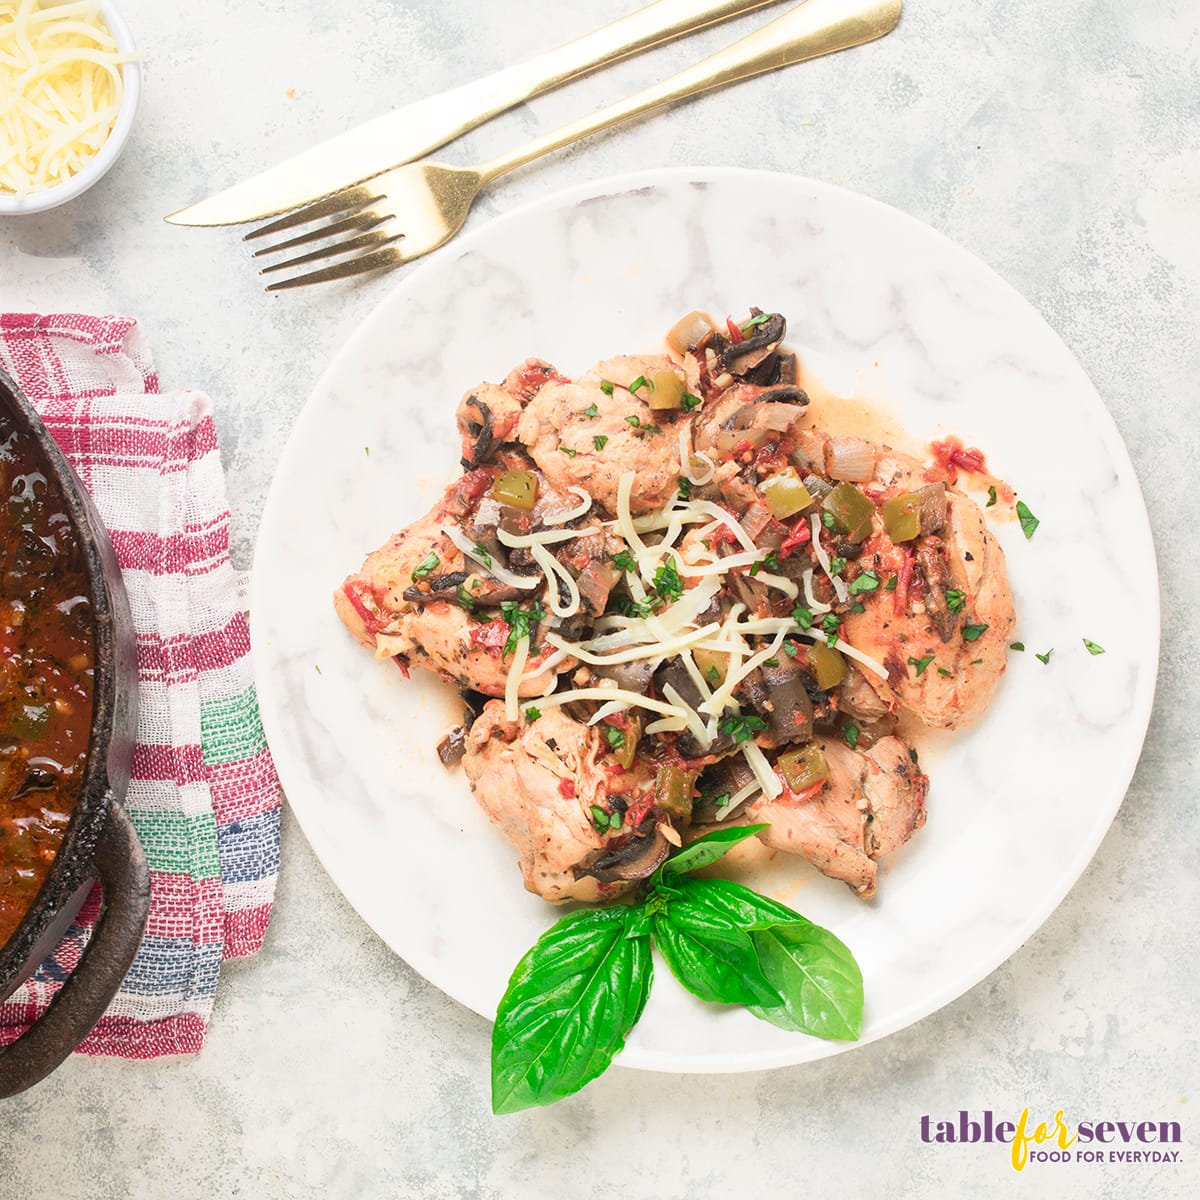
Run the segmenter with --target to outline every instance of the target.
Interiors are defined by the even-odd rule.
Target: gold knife
[[[249,179],[167,216],[164,220],[177,225],[216,226],[260,220],[313,201],[422,156],[511,107],[596,68],[693,31],[760,8],[779,0],[660,0],[576,40],[478,80],[394,110],[301,153]]]

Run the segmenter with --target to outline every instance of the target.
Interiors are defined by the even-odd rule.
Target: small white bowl
[[[82,170],[65,181],[45,190],[21,197],[0,193],[0,217],[44,212],[66,203],[80,195],[105,175],[118,158],[129,138],[139,103],[141,87],[141,63],[135,60],[121,65],[124,88],[121,106],[114,126],[105,142]],[[120,51],[127,54],[137,54],[137,49],[128,27],[112,0],[100,0],[100,11]]]

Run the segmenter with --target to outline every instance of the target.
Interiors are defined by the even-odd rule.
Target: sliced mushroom
[[[750,336],[737,343],[730,343],[723,348],[718,359],[718,368],[740,379],[746,378],[749,373],[763,366],[768,358],[774,354],[786,333],[786,321],[782,314],[774,313],[754,330]],[[761,309],[751,308],[751,317],[763,316]],[[771,372],[773,378],[778,378],[778,365],[776,361]]]
[[[806,685],[807,674],[795,659],[784,656],[779,658],[774,665],[764,665],[753,672],[744,680],[741,688],[742,694],[768,723],[768,732],[776,745],[807,741],[812,737],[814,710]]]
[[[926,585],[924,601],[926,612],[944,643],[949,642],[958,623],[959,613],[951,610],[945,593],[952,585],[952,577],[942,538],[930,535],[921,538],[917,546],[916,563]]]
[[[648,877],[665,861],[670,852],[671,844],[658,826],[652,834],[633,837],[600,855],[591,865],[574,869],[575,877],[590,876],[603,883],[628,882],[640,880]]]
[[[407,587],[402,594],[405,600],[418,604],[449,599],[469,577],[467,571],[456,571],[430,577],[424,582],[425,586],[419,583]]]
[[[473,393],[463,401],[462,408],[472,409],[479,414],[479,422],[469,422],[467,427],[474,440],[471,446],[460,460],[464,470],[470,470],[478,466],[490,456],[497,443],[494,433],[494,419],[491,407]]]
[[[939,534],[945,528],[948,504],[945,483],[938,482],[922,486],[917,493],[920,498],[920,529],[922,534]]]

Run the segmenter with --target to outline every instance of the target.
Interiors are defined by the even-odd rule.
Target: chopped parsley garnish
[[[624,815],[621,811],[614,811],[610,817],[609,827],[610,831],[614,831],[618,830],[622,827]]]
[[[656,569],[654,577],[654,589],[658,596],[665,602],[677,599],[683,594],[683,583],[673,562],[668,561]]]
[[[966,595],[964,591],[951,588],[946,590],[945,595],[948,608],[950,612],[957,613],[963,610]]]
[[[370,449],[369,445],[364,447],[364,452],[366,456],[370,456]]]
[[[793,610],[791,615],[793,620],[804,631],[811,629],[814,619],[813,613],[803,605],[797,604]]]
[[[1106,652],[1104,648],[1096,643],[1084,637],[1082,641],[1089,654],[1094,656],[1103,654]]]
[[[1017,501],[1016,510],[1020,523],[1021,528],[1027,540],[1031,539],[1040,522],[1023,501]]]
[[[786,655],[790,658],[795,658],[799,651],[799,647],[793,642],[788,640],[783,643],[783,649]]]
[[[322,674],[321,668],[320,668],[319,664],[314,664],[315,670],[318,675]]]
[[[853,724],[846,724],[842,731],[844,739],[851,749],[856,748],[859,737],[859,728]]]
[[[833,529],[836,525],[836,521],[832,513],[825,511],[822,514],[821,520],[826,529]]]
[[[491,568],[493,560],[491,556],[486,549],[481,543],[477,542],[473,548],[474,552],[486,567]]]
[[[427,578],[440,564],[440,558],[432,549],[422,560],[412,572],[411,577],[413,581]]]
[[[910,656],[907,661],[909,665],[915,667],[916,676],[919,678],[933,661],[934,656],[931,654],[918,658]]]
[[[732,797],[730,793],[726,792],[717,796],[712,799],[712,803],[717,811],[722,811],[730,806]]]
[[[1050,658],[1054,651],[1052,648],[1043,654],[1039,653],[1035,653],[1035,657],[1045,665],[1048,665]]]
[[[561,452],[571,458],[575,457],[578,452],[574,449],[563,446],[558,447]]]
[[[778,658],[769,658],[764,660],[762,665],[769,667],[778,667],[780,664]]]
[[[610,746],[614,749],[620,749],[626,745],[626,737],[623,731],[611,725],[607,725],[604,730],[605,736]]]
[[[885,591],[894,592],[897,586],[898,576],[894,575],[889,578],[889,579],[884,588]]]
[[[593,824],[597,831],[603,833],[608,831],[616,814],[612,814],[597,805],[591,805],[590,808]]]
[[[515,650],[521,639],[529,636],[533,624],[547,615],[540,602],[534,601],[529,609],[522,609],[516,601],[507,601],[500,605],[502,619],[509,625],[510,631],[503,648],[502,656],[507,655]]]
[[[989,624],[974,624],[964,626],[962,630],[962,636],[964,640],[971,642],[978,640],[989,628]]]
[[[681,409],[686,413],[693,411],[702,404],[702,398],[689,393],[684,392],[681,397]]]
[[[677,481],[678,483],[678,498],[685,501],[690,499],[692,486],[691,481],[684,476],[679,476]]]
[[[613,560],[614,564],[623,571],[632,571],[636,569],[636,560],[630,551],[621,551],[614,555]]]
[[[941,676],[948,677],[952,674],[951,671],[941,667],[937,667],[937,673]]]
[[[997,502],[997,494],[995,486],[988,486],[988,499],[985,507],[989,507],[994,506]]]
[[[824,617],[821,623],[821,628],[827,636],[829,640],[829,644],[832,645],[836,642],[840,626],[840,622],[837,614],[831,612]]]
[[[541,712],[536,706],[530,706],[525,709],[525,716],[530,721],[537,721],[541,716]]]
[[[614,384],[610,381],[606,380],[602,380],[599,385],[602,392],[606,395],[612,397],[614,390]]]
[[[642,428],[641,418],[636,415],[629,415],[624,418],[624,420],[635,428]]]
[[[593,403],[583,410],[583,415],[584,415],[590,418],[597,418],[599,415],[597,404]]]
[[[476,606],[476,601],[469,591],[463,584],[459,584],[456,590],[456,601],[459,606],[468,613],[473,612]]]
[[[856,602],[849,610],[853,613],[865,613],[866,610],[864,605],[860,602]]]
[[[848,588],[849,595],[858,595],[876,591],[880,586],[880,579],[874,570],[865,570],[849,583]]]
[[[772,571],[779,571],[783,568],[781,562],[776,552],[772,551],[765,556],[762,563]]]
[[[760,313],[741,325],[739,327],[743,333],[769,322],[774,314],[764,313]]]
[[[650,598],[640,601],[635,601],[627,595],[618,595],[612,600],[613,608],[619,613],[627,617],[644,617],[652,611],[655,605],[654,600]]]
[[[1010,643],[1009,649],[1015,651],[1024,652],[1026,648],[1023,642],[1017,642]]]
[[[643,376],[639,375],[629,386],[629,390],[631,394],[636,394],[639,389],[646,387],[653,392],[653,384]]]
[[[593,435],[593,442],[594,446],[597,451],[602,451],[609,440],[607,436],[603,435]]]
[[[833,575],[840,575],[844,570],[847,564],[847,560],[843,557],[832,557],[830,563],[830,573]]]
[[[766,721],[759,717],[751,715],[744,715],[739,712],[725,717],[722,721],[720,727],[722,732],[733,738],[735,744],[740,744],[751,739],[758,734],[766,730],[767,726]]]
[[[719,670],[715,665],[710,665],[706,672],[706,677],[709,683],[715,685],[719,684],[721,680],[721,676]]]
[[[981,658],[976,658],[978,659],[971,660],[968,665],[977,665],[982,664],[984,660]]]

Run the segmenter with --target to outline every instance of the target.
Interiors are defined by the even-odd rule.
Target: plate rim
[[[273,472],[256,534],[248,591],[252,660],[264,731],[271,746],[275,715],[261,697],[273,695],[272,682],[266,672],[263,636],[252,619],[262,592],[262,533],[281,501],[283,469],[297,442],[297,434],[313,410],[314,402],[400,294],[419,288],[428,273],[533,211],[565,209],[604,195],[624,195],[663,183],[707,183],[731,178],[767,180],[773,185],[844,196],[935,238],[977,272],[981,272],[1048,332],[1090,391],[1097,411],[1097,430],[1114,464],[1126,472],[1137,498],[1136,511],[1130,513],[1153,567],[1149,582],[1153,603],[1153,628],[1141,632],[1150,674],[1141,700],[1124,723],[1138,732],[1129,742],[1128,760],[1112,776],[1121,780],[1104,820],[1078,848],[1062,878],[1068,880],[1004,939],[929,998],[910,1005],[856,1042],[820,1042],[821,1053],[799,1056],[770,1049],[689,1058],[686,1054],[635,1047],[623,1049],[613,1063],[632,1069],[681,1074],[731,1074],[803,1065],[870,1045],[915,1024],[962,997],[1006,963],[1049,920],[1084,875],[1123,804],[1143,750],[1157,690],[1161,636],[1161,586],[1156,549],[1144,493],[1126,444],[1101,394],[1077,356],[1037,308],[984,259],[937,228],[871,195],[812,177],[762,169],[721,166],[670,166],[628,171],[571,185],[528,201],[485,221],[431,256],[387,290],[339,346],[312,386],[295,420]],[[479,1009],[431,976],[420,954],[400,953],[355,900],[359,890],[354,878],[344,878],[327,862],[302,813],[288,795],[287,768],[278,770],[285,799],[320,865],[360,918],[388,948],[443,994],[476,1014]],[[495,1017],[478,1013],[490,1023]]]

